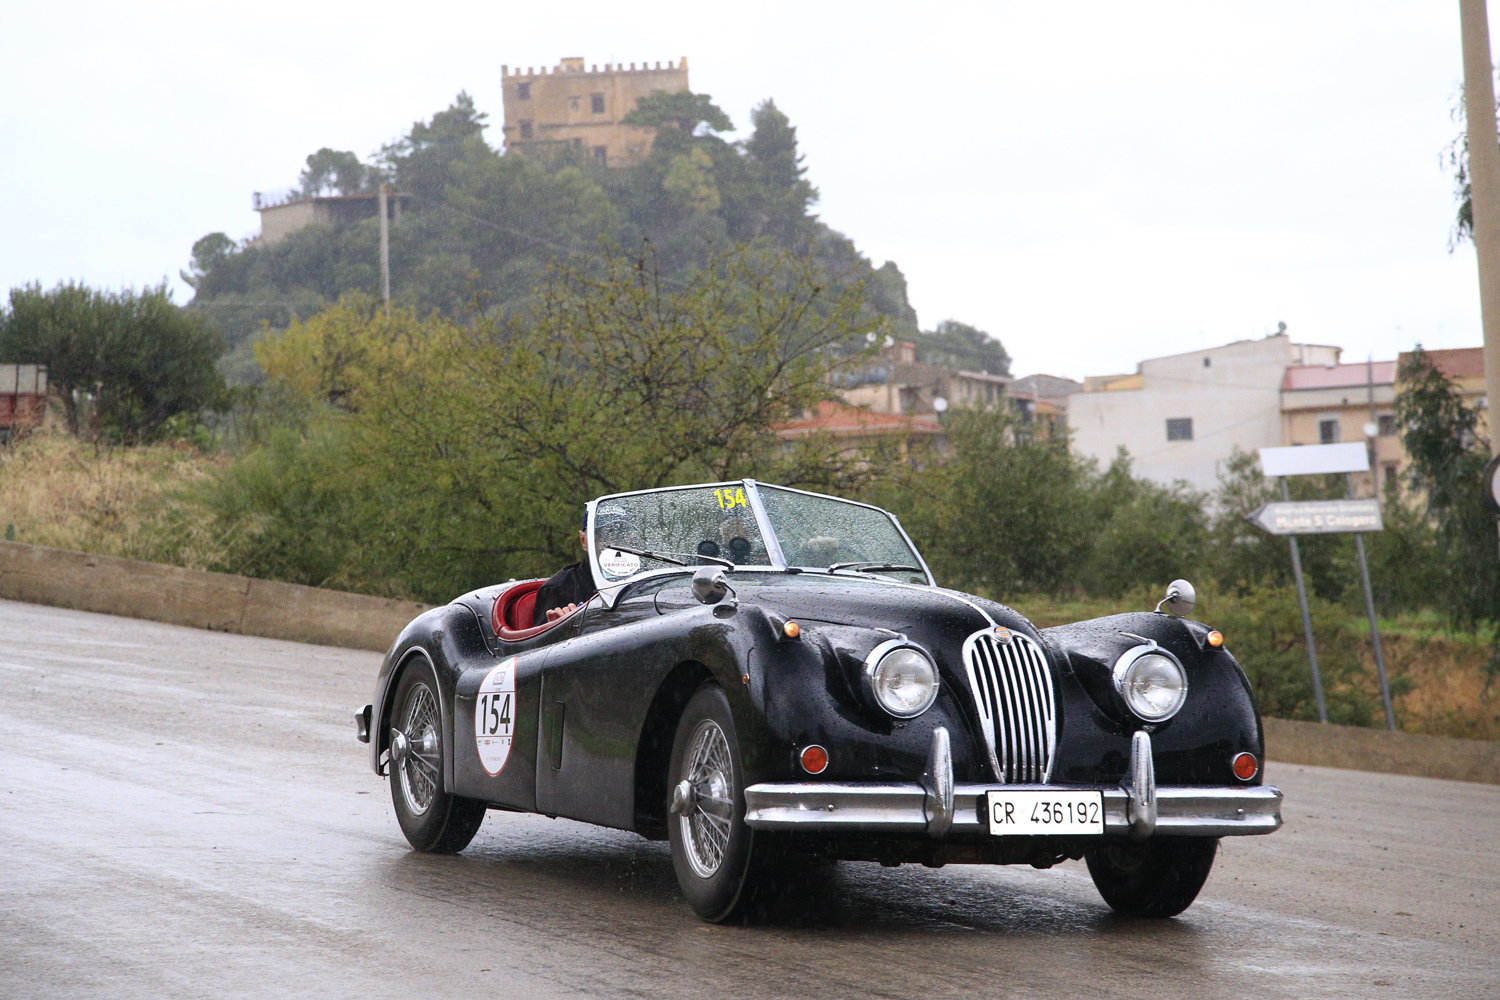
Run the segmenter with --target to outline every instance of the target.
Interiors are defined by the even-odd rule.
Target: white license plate
[[[992,791],[987,791],[987,809],[990,833],[994,835],[1017,836],[1060,835],[1102,835],[1104,831],[1103,796],[1101,791]]]

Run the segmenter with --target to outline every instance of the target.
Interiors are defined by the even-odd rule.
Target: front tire
[[[1096,887],[1107,904],[1117,912],[1128,915],[1155,918],[1166,918],[1178,915],[1191,905],[1205,883],[1216,855],[1218,838],[1154,836],[1143,842],[1114,838],[1086,852],[1086,864]]]
[[[390,787],[393,804],[402,831],[415,851],[448,855],[460,852],[471,842],[486,815],[485,803],[445,793],[442,787],[443,729],[435,675],[425,659],[418,657],[403,672],[393,696],[389,737],[391,750]]]
[[[726,922],[741,914],[753,896],[762,869],[754,833],[744,822],[744,778],[737,738],[728,700],[718,684],[708,683],[698,689],[685,707],[677,727],[668,769],[668,837],[677,878],[690,907],[705,921]]]

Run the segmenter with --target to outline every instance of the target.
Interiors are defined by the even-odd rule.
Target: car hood
[[[827,578],[814,581],[799,581],[796,586],[742,586],[737,594],[743,603],[757,605],[770,614],[803,622],[818,622],[849,627],[888,630],[930,642],[961,642],[970,634],[997,623],[1037,638],[1036,629],[1022,616],[1005,606],[958,592],[923,586]]]

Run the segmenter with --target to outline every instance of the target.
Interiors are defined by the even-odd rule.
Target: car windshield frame
[[[762,500],[756,480],[748,479],[688,484],[617,493],[595,498],[586,505],[587,517],[586,538],[590,571],[605,606],[611,607],[627,586],[662,576],[688,573],[703,565],[717,565],[711,561],[685,566],[670,566],[643,570],[626,577],[606,576],[601,568],[595,534],[595,516],[600,505],[620,498],[697,489],[743,488],[754,520],[764,542],[769,564],[744,564],[735,566],[734,573],[773,573],[802,572],[824,574],[835,577],[846,576],[900,586],[920,586],[865,572],[853,567],[831,571],[825,567],[789,565]],[[877,512],[888,520],[910,551],[928,586],[936,587],[933,576],[920,552],[895,515],[877,506],[830,495],[773,484],[766,484],[782,491],[863,508]],[[684,553],[662,553],[674,555],[691,555]]]

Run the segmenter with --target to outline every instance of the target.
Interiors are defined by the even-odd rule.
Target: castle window
[[[1211,357],[1203,357],[1203,367],[1207,368],[1211,367]]]
[[[520,123],[520,137],[523,139],[533,139],[533,122],[530,120],[522,120]]]
[[[522,82],[517,85],[517,95],[519,100],[531,100],[531,82]]]
[[[570,98],[570,110],[577,111],[580,109],[580,98],[575,96]]]
[[[605,98],[603,94],[595,94],[591,96],[591,111],[595,114],[603,114],[605,111]]]
[[[603,167],[607,166],[607,147],[601,146],[597,146],[592,149],[594,163],[598,166]]]
[[[1193,441],[1193,433],[1192,418],[1167,418],[1166,423],[1166,435],[1168,441]]]

